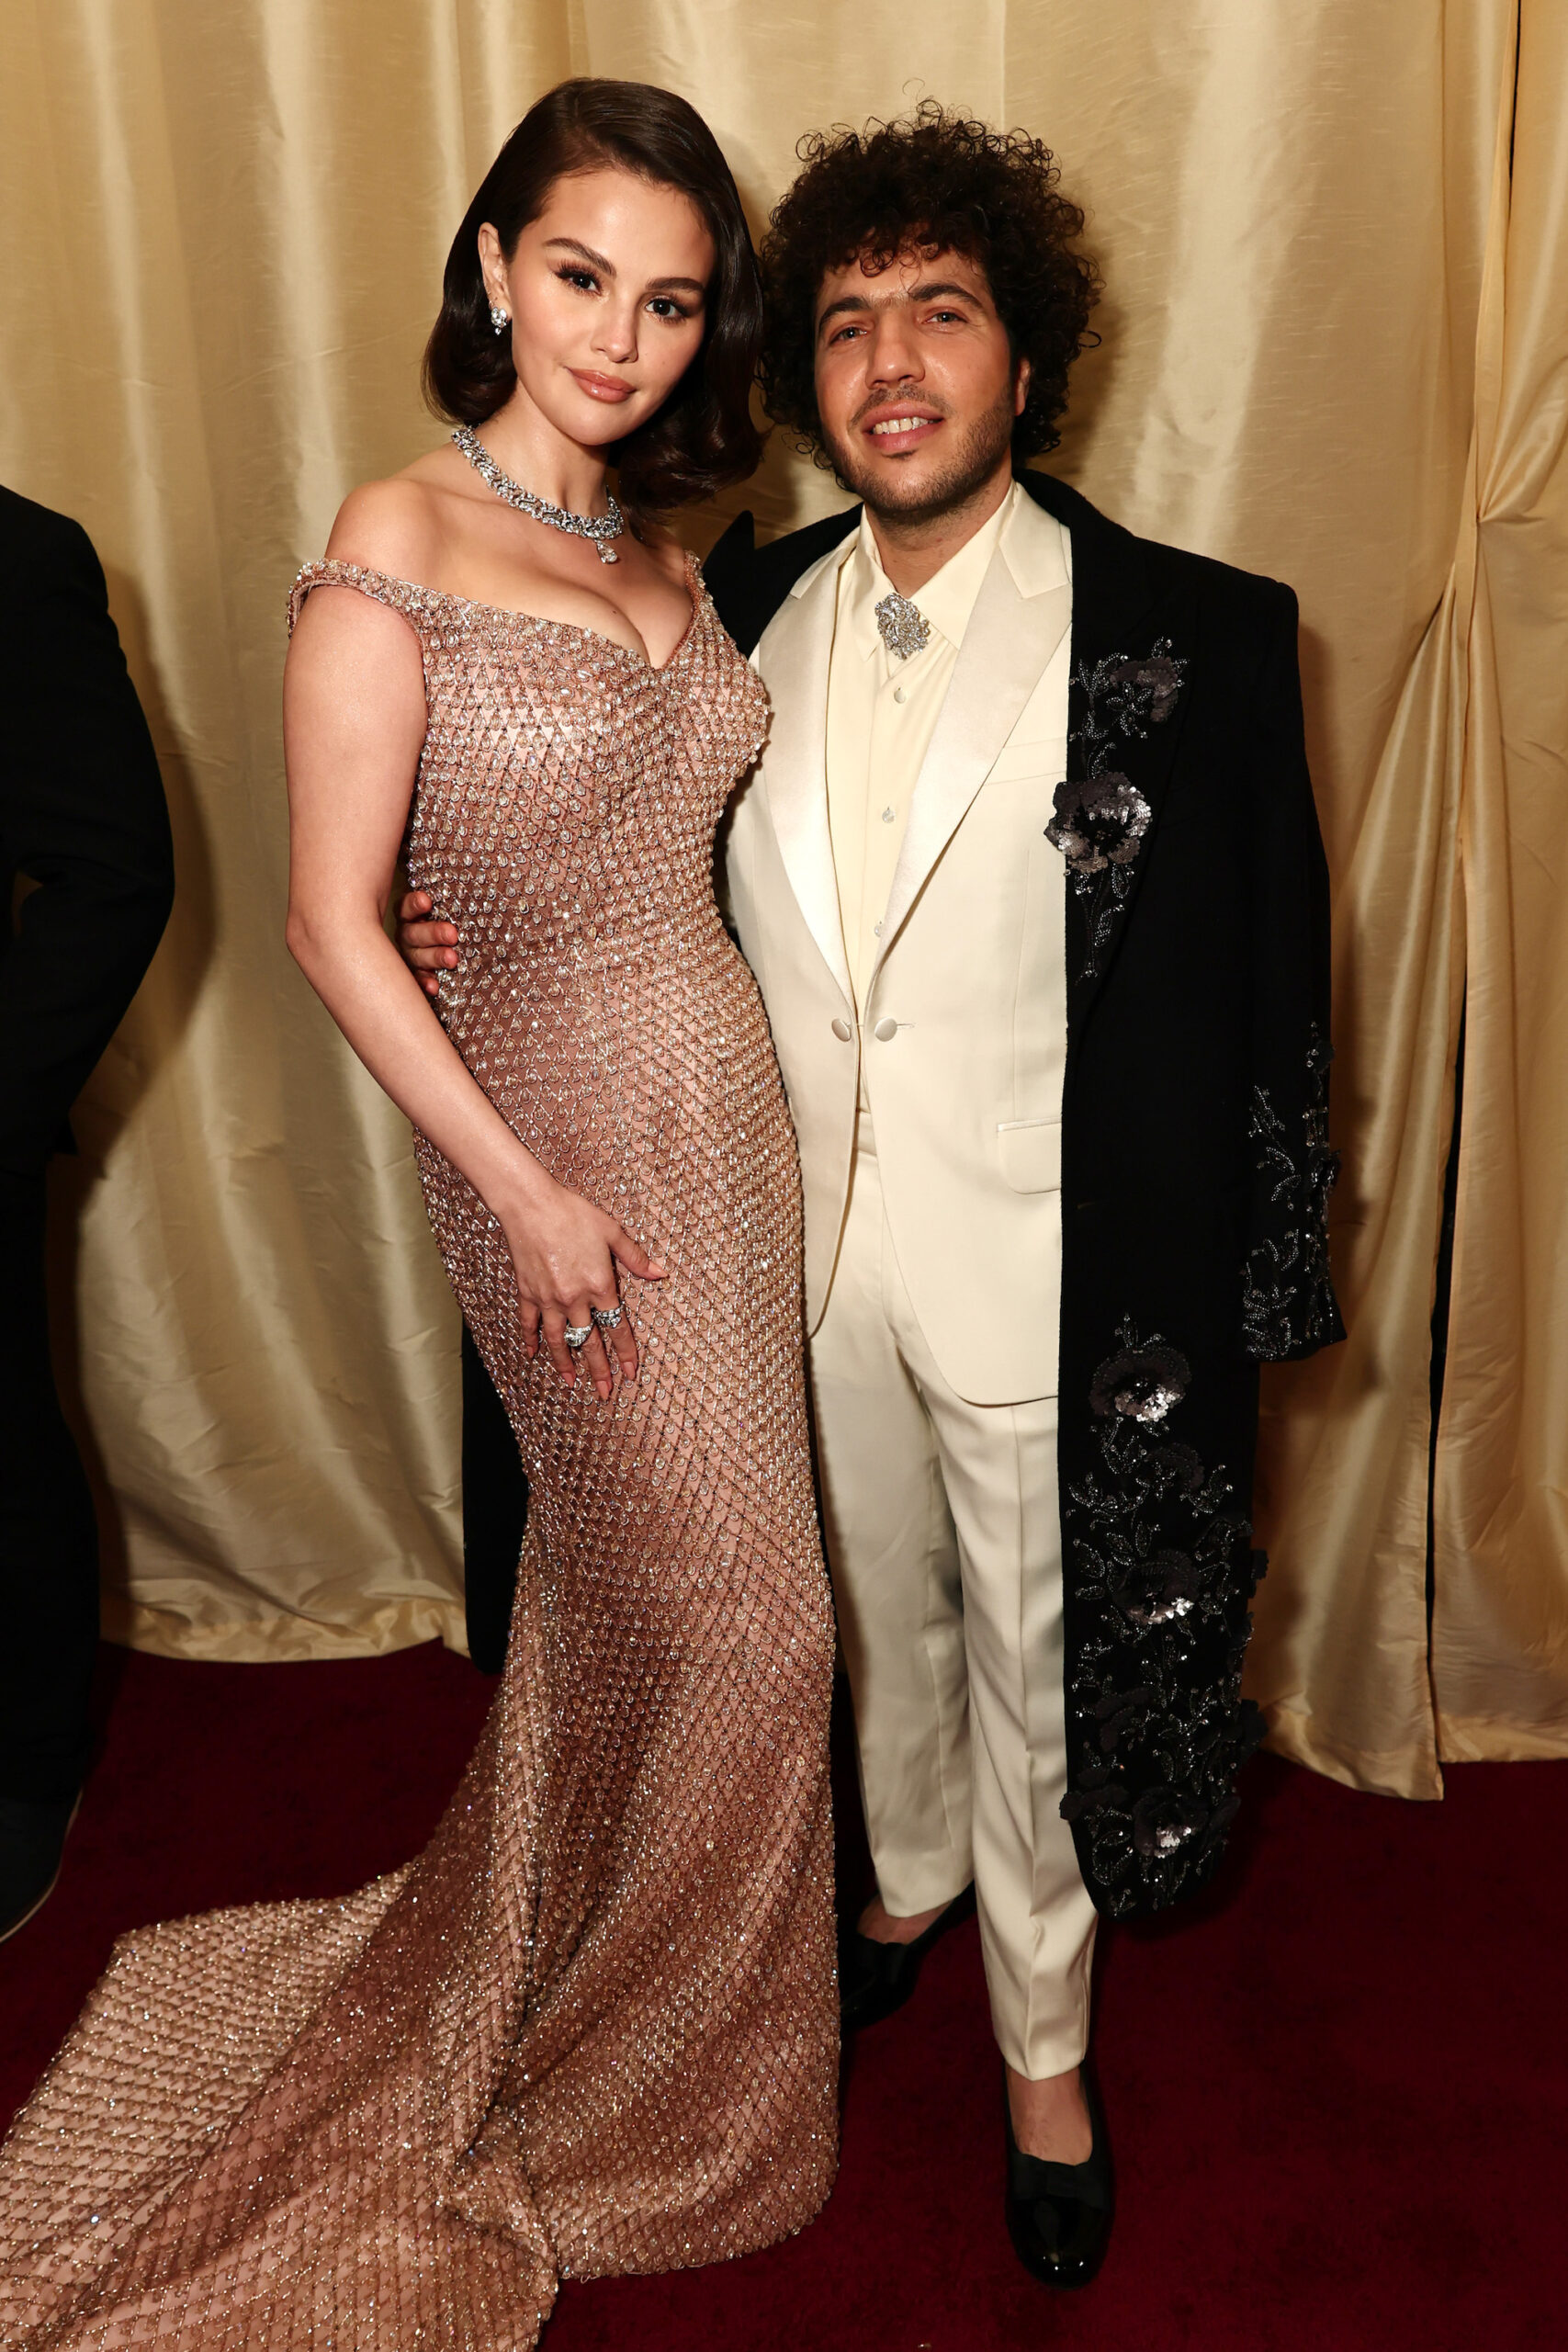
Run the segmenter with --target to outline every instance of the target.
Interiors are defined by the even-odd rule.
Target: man
[[[902,2006],[931,1942],[974,1895],[1007,2087],[1008,2223],[1025,2266],[1058,2287],[1092,2277],[1111,2229],[1113,2180],[1102,2118],[1083,2077],[1095,1918],[1161,1908],[1207,1880],[1235,1807],[1233,1775],[1255,1736],[1238,1690],[1256,1573],[1247,1517],[1259,1359],[1302,1356],[1340,1334],[1326,1264],[1327,884],[1303,748],[1293,596],[1277,584],[1131,537],[1062,483],[1015,469],[1051,446],[1096,286],[1046,149],[926,108],[908,123],[815,140],[762,249],[771,319],[763,386],[770,409],[863,503],[758,551],[743,515],[705,567],[715,602],[768,684],[775,717],[760,764],[735,800],[723,853],[737,934],[764,996],[799,1137],[806,1204],[807,1310],[825,1529],[852,1695],[877,1892],[842,1949],[845,2022],[866,2026]],[[405,934],[430,969],[456,951],[440,924]]]
[[[170,831],[157,761],[109,613],[102,569],[80,525],[0,488],[0,571],[6,607],[0,634],[7,735],[0,758],[0,857],[8,921],[0,935],[0,1280],[10,1385],[0,1444],[0,1941],[32,1917],[53,1886],[88,1760],[87,1696],[98,1634],[98,1566],[96,1519],[83,1468],[59,1406],[51,1360],[45,1291],[45,1169],[54,1150],[73,1148],[66,1114],[130,1004],[167,920],[174,888]]]

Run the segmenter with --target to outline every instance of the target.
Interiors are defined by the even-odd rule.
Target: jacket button
[[[875,1024],[874,1035],[878,1041],[889,1042],[897,1035],[898,1027],[897,1022],[890,1017],[886,1017]]]
[[[835,1016],[831,1022],[832,1034],[841,1042],[850,1042],[852,1034],[850,1024],[840,1017]]]

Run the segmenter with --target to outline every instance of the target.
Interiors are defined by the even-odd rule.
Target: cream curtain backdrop
[[[1526,5],[1518,143],[1509,174],[1518,7],[1506,0],[1217,0],[863,1],[774,7],[694,0],[8,0],[4,112],[6,348],[0,467],[16,488],[80,516],[94,537],[164,762],[176,821],[181,895],[170,938],[83,1108],[78,1289],[83,1391],[124,1545],[109,1581],[110,1630],[144,1646],[206,1657],[317,1657],[461,1634],[455,1317],[420,1208],[404,1125],[343,1047],[281,947],[286,844],[277,720],[284,590],[353,482],[397,468],[434,437],[415,381],[447,240],[493,150],[535,95],[570,71],[640,76],[683,91],[714,124],[760,228],[805,127],[896,112],[924,93],[1050,138],[1111,285],[1056,467],[1133,527],[1288,580],[1300,591],[1314,772],[1337,896],[1337,1269],[1352,1329],[1349,1345],[1267,1383],[1259,1519],[1273,1554],[1250,1673],[1285,1751],[1367,1787],[1437,1794],[1440,1739],[1454,1755],[1568,1749],[1568,1541],[1562,1505],[1568,1130],[1558,1095],[1568,979],[1552,898],[1568,862],[1563,775],[1563,25],[1561,0]],[[1425,1602],[1429,1333],[1451,1082],[1468,952],[1471,1045],[1450,1376],[1439,1454],[1436,1700]],[[834,486],[777,443],[745,502],[775,531],[839,503]]]
[[[1522,14],[1510,175],[1500,161],[1482,302],[1473,452],[1457,566],[1471,605],[1461,846],[1467,921],[1468,1017],[1450,1341],[1437,1455],[1433,1674],[1441,1754],[1457,1758],[1562,1755],[1568,1745],[1568,1333],[1564,1314],[1563,1231],[1568,1177],[1568,7],[1538,0]]]

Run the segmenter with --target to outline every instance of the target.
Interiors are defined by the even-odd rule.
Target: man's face
[[[869,276],[856,259],[827,276],[818,290],[815,325],[817,400],[824,440],[839,478],[875,514],[910,517],[939,514],[960,505],[1010,462],[1012,424],[1027,398],[1028,363],[1015,363],[984,273],[976,264],[953,252],[909,252]]]

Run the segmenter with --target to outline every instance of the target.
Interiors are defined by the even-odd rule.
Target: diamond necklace
[[[608,543],[621,535],[626,527],[623,512],[606,488],[607,513],[602,516],[581,515],[547,501],[515,482],[500,467],[469,426],[460,425],[450,437],[496,495],[527,515],[559,530],[592,541],[602,564],[615,564],[620,557]]]

